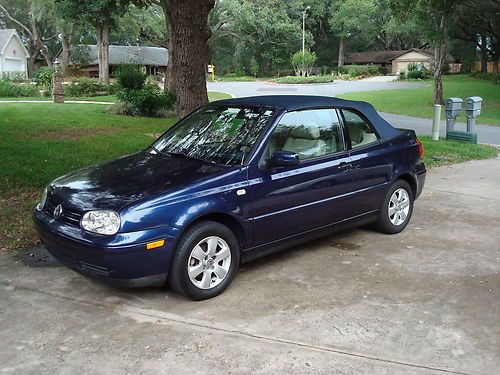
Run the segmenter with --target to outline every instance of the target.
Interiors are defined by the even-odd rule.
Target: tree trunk
[[[441,16],[440,29],[441,34],[435,49],[434,76],[434,104],[443,104],[444,102],[443,96],[442,75],[444,65],[446,62],[446,50],[448,38],[447,35],[446,19],[445,16]]]
[[[105,23],[95,25],[96,29],[97,49],[98,53],[99,75],[99,81],[105,83],[109,83],[109,24]]]
[[[68,67],[70,58],[70,37],[66,31],[62,30],[61,33],[62,52],[61,53],[61,65],[63,77],[68,77],[69,75],[69,71]]]
[[[166,0],[162,1],[161,0],[161,4],[164,14],[167,31],[168,37],[168,60],[165,75],[164,90],[174,90],[174,86],[173,84],[175,80],[174,77],[172,58],[174,51],[173,52],[174,47],[170,23],[168,13],[168,5]]]
[[[486,38],[483,34],[480,38],[481,42],[480,43],[480,71],[483,72],[487,72],[487,51],[488,51]]]
[[[345,45],[345,41],[344,37],[340,37],[339,45],[338,62],[338,67],[340,67],[344,66],[344,56],[345,52],[344,51]]]
[[[171,31],[170,40],[175,49],[170,59],[175,76],[173,86],[177,99],[177,111],[180,116],[184,116],[198,107],[208,102],[206,86],[206,70],[207,42],[211,35],[208,25],[208,14],[215,4],[215,0],[198,0],[194,1],[174,0],[167,0],[166,8]]]

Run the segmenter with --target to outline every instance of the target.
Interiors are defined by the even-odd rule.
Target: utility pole
[[[307,12],[307,11],[312,7],[308,6],[304,9],[302,16],[303,14],[303,23],[302,43],[302,55],[304,59],[305,51],[305,20]]]

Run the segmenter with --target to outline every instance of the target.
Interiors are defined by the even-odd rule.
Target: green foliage
[[[370,76],[383,74],[385,73],[384,68],[376,65],[345,65],[341,67],[336,67],[332,68],[332,73],[339,75],[346,75],[350,78],[366,77]]]
[[[294,53],[291,59],[291,63],[294,69],[297,76],[305,76],[305,77],[310,75],[316,61],[317,61],[317,57],[315,53],[307,50],[303,52],[301,51]]]
[[[118,83],[123,89],[128,90],[138,90],[144,87],[147,78],[146,74],[142,72],[141,68],[139,66],[131,65],[121,65],[117,70],[115,74]]]
[[[120,101],[124,104],[122,114],[137,116],[144,116],[151,117],[156,116],[159,112],[172,111],[175,104],[175,95],[170,91],[162,92],[158,86],[154,84],[148,84],[139,89],[125,89],[119,92],[117,96]]]
[[[477,78],[475,79],[488,80],[493,82],[496,84],[500,84],[500,74],[496,73],[478,72],[471,72],[469,75],[472,77]]]
[[[24,84],[16,84],[12,82],[9,78],[5,77],[0,79],[0,97],[6,97],[10,98],[21,97],[27,97],[38,96],[38,89],[33,85],[28,83]]]
[[[250,62],[250,73],[254,76],[256,77],[259,70],[259,65],[255,58],[252,58]]]
[[[329,75],[325,76],[287,76],[273,79],[274,82],[286,84],[297,84],[320,83],[329,83],[334,81],[335,77]]]
[[[54,72],[54,68],[45,67],[43,67],[39,69],[33,74],[33,79],[36,85],[37,86],[50,91],[52,88],[52,77]]]
[[[118,85],[114,84],[106,84],[102,83],[95,79],[86,77],[77,77],[72,79],[70,84],[66,85],[64,88],[64,92],[66,96],[71,97],[94,96],[109,95],[116,94],[118,90]]]
[[[175,103],[175,95],[169,91],[162,92],[156,83],[152,82],[146,83],[147,77],[138,66],[124,65],[119,68],[116,74],[116,78],[121,89],[117,94],[118,98],[122,103],[115,108],[119,113],[134,116],[155,116],[162,112],[173,110]]]

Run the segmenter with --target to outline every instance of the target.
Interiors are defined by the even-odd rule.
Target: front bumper
[[[109,237],[89,235],[80,229],[62,224],[42,212],[35,210],[33,216],[37,232],[48,250],[58,261],[72,269],[86,276],[118,286],[131,287],[139,287],[165,284],[171,260],[175,247],[175,242],[179,229],[170,227],[154,228],[139,232],[125,233]],[[165,239],[165,246],[147,251],[145,243]]]

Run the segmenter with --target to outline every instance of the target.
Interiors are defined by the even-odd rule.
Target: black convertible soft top
[[[292,111],[316,108],[325,107],[350,108],[362,113],[373,125],[382,138],[392,138],[402,133],[393,127],[379,115],[372,105],[366,102],[347,100],[338,98],[322,96],[294,95],[270,95],[268,96],[258,96],[237,98],[221,100],[213,102],[210,104],[229,106],[250,106],[269,107],[288,111]]]

